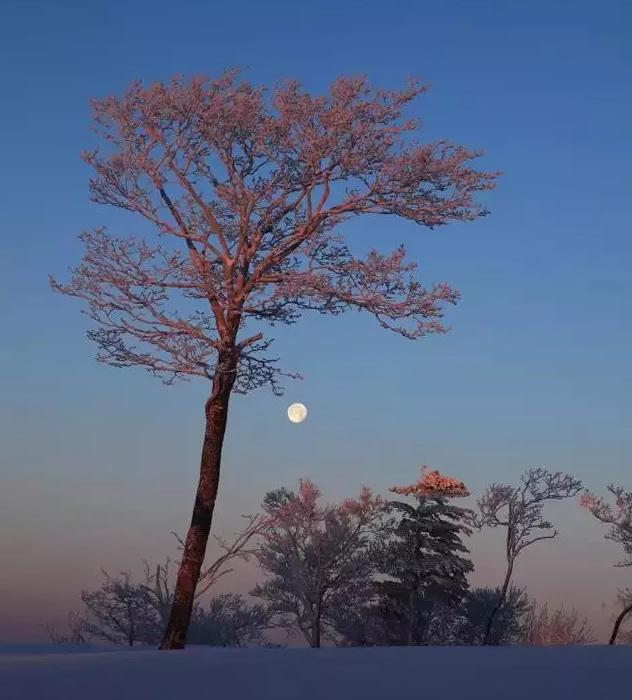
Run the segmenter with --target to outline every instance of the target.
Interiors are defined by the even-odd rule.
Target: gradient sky
[[[446,137],[486,152],[484,167],[506,171],[497,189],[485,197],[493,215],[474,223],[431,232],[383,219],[349,225],[348,233],[389,249],[404,241],[425,282],[445,281],[462,291],[463,301],[446,315],[451,334],[412,343],[380,329],[369,316],[306,317],[300,326],[277,331],[277,350],[286,369],[300,371],[306,380],[289,384],[283,400],[264,390],[233,400],[217,518],[217,530],[228,534],[239,526],[239,513],[254,512],[265,491],[309,475],[331,499],[352,495],[365,483],[384,493],[389,485],[412,483],[422,462],[463,479],[476,494],[490,481],[513,481],[531,465],[571,471],[599,492],[612,480],[632,488],[632,459],[630,239],[632,7],[627,0],[443,0],[439,2],[354,0],[209,2],[4,0],[1,23],[0,303],[2,311],[0,366],[0,641],[34,639],[43,634],[37,625],[76,605],[80,589],[98,585],[100,567],[139,569],[141,556],[155,561],[174,552],[171,530],[183,532],[188,522],[197,473],[206,385],[200,381],[168,388],[141,370],[117,370],[96,364],[78,302],[51,294],[46,275],[61,275],[80,255],[77,233],[107,223],[116,234],[134,233],[137,223],[87,201],[87,170],[78,153],[92,144],[87,98],[121,91],[131,79],[165,80],[179,73],[216,75],[225,67],[244,67],[255,83],[295,76],[318,92],[340,73],[369,73],[374,83],[396,88],[410,75],[422,75],[432,88],[415,106],[426,126],[421,139]],[[601,631],[618,584],[632,583],[631,572],[612,570],[618,548],[603,540],[604,530],[573,502],[550,511],[562,535],[529,551],[517,566],[516,580],[544,599],[581,605]],[[501,540],[484,534],[474,539],[475,583],[498,584],[502,565]],[[297,399],[309,406],[308,422],[296,427],[285,420],[286,404]],[[247,591],[254,573],[244,568],[228,585]]]

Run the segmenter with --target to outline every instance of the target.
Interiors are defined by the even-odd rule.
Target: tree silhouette
[[[145,562],[144,579],[134,582],[129,571],[124,571],[113,577],[102,569],[103,579],[99,590],[81,592],[82,610],[69,614],[67,631],[60,630],[50,624],[45,625],[51,641],[56,644],[85,644],[89,638],[104,640],[112,644],[132,646],[141,645],[157,646],[160,642],[173,596],[169,573],[171,561],[167,559],[165,564],[154,567]],[[197,600],[194,604],[191,624],[190,639],[192,644],[227,647],[258,645],[270,646],[265,637],[265,631],[269,628],[271,615],[262,605],[250,605],[243,596],[231,593],[213,596],[206,607]]]
[[[440,644],[456,642],[462,605],[468,591],[467,574],[474,569],[461,536],[471,532],[468,524],[472,512],[449,503],[449,499],[468,496],[469,492],[463,482],[422,465],[420,478],[412,485],[388,489],[397,494],[416,497],[415,505],[399,501],[387,501],[382,533],[371,553],[374,559],[372,580],[367,578],[364,595],[354,601],[355,605],[338,606],[333,626],[342,638],[341,644],[362,646]]]
[[[483,645],[489,644],[495,617],[504,603],[511,579],[517,557],[528,547],[539,541],[555,538],[558,533],[550,522],[546,521],[543,516],[543,508],[546,501],[560,500],[576,496],[582,488],[581,481],[561,472],[553,473],[541,468],[527,470],[521,477],[521,484],[517,486],[501,484],[493,484],[488,487],[482,498],[478,500],[479,515],[477,519],[479,526],[502,527],[507,529],[505,548],[507,568],[498,603],[491,611],[482,641]]]
[[[492,629],[488,643],[496,646],[517,644],[523,641],[532,605],[526,590],[510,584],[506,593],[504,601],[494,616]],[[503,594],[501,587],[491,588],[486,587],[474,589],[470,591],[464,603],[464,621],[459,631],[459,640],[461,644],[476,645],[480,644],[485,635],[486,628],[492,613],[499,604]]]
[[[467,576],[475,568],[468,557],[469,551],[462,541],[462,535],[471,532],[465,524],[466,516],[464,510],[449,503],[448,499],[435,494],[431,496],[417,496],[417,503],[392,502],[390,506],[397,519],[393,541],[387,543],[379,573],[386,578],[376,584],[379,597],[378,606],[382,613],[387,644],[408,646],[432,643],[447,643],[446,632],[450,616],[454,619],[467,594],[468,587]]]
[[[468,557],[469,551],[462,541],[462,536],[472,533],[467,524],[470,517],[469,510],[450,504],[449,499],[469,496],[469,492],[462,481],[442,474],[437,470],[430,471],[423,465],[420,478],[413,485],[389,488],[392,493],[415,497],[416,505],[398,501],[389,502],[389,508],[396,520],[393,539],[385,546],[380,572],[386,578],[376,584],[380,598],[378,605],[384,617],[384,630],[389,644],[404,645],[428,644],[433,638],[432,625],[445,622],[445,613],[453,612],[462,604],[468,589],[467,576],[474,568]]]
[[[324,96],[310,96],[297,81],[286,81],[271,91],[252,86],[231,70],[215,80],[197,78],[150,85],[132,82],[122,96],[92,101],[96,130],[103,140],[103,147],[84,154],[84,160],[95,170],[89,188],[93,201],[138,215],[154,227],[156,240],[113,236],[103,228],[80,235],[86,252],[66,285],[50,279],[54,290],[87,302],[86,314],[94,324],[87,336],[97,344],[99,361],[117,367],[142,367],[169,383],[197,376],[212,382],[207,402],[198,487],[175,588],[173,606],[161,648],[180,649],[184,644],[210,531],[218,491],[222,450],[231,394],[267,385],[280,394],[283,372],[269,351],[272,339],[264,333],[265,324],[296,323],[305,310],[336,314],[351,308],[372,314],[381,326],[411,340],[446,330],[441,321],[443,304],[456,304],[459,294],[445,283],[425,287],[415,279],[415,264],[406,260],[403,246],[387,254],[372,250],[361,256],[352,253],[337,230],[343,222],[360,215],[394,215],[431,229],[456,221],[472,221],[487,213],[474,199],[475,193],[493,188],[497,173],[481,172],[471,166],[480,153],[443,141],[421,145],[410,138],[420,123],[404,117],[403,111],[426,87],[414,81],[400,91],[374,90],[366,78],[339,77]]]
[[[620,567],[632,567],[632,492],[626,492],[623,487],[612,484],[608,486],[608,490],[615,499],[614,505],[588,491],[583,494],[580,500],[580,504],[589,510],[596,519],[605,524],[610,525],[610,530],[605,537],[621,545],[625,554],[625,558],[614,565]],[[632,611],[632,598],[629,589],[620,593],[619,600],[623,607],[615,620],[614,626],[609,641],[609,645],[614,645],[618,636],[622,624],[625,619]]]

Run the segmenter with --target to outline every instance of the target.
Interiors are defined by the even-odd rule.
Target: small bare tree
[[[271,614],[261,605],[249,605],[243,596],[230,593],[213,597],[206,608],[197,601],[206,592],[222,577],[233,570],[226,565],[230,560],[240,556],[247,561],[253,551],[245,551],[245,541],[239,537],[233,544],[223,544],[225,551],[205,572],[202,589],[197,592],[192,617],[190,643],[214,646],[231,646],[240,647],[255,644],[268,646],[264,634],[270,625]],[[145,580],[143,586],[150,595],[163,629],[168,620],[174,592],[173,584],[171,580],[171,567],[174,562],[167,558],[164,563],[152,568],[145,560]],[[264,518],[248,518],[251,524]],[[155,640],[156,645],[159,641],[159,634]]]
[[[83,618],[83,628],[87,636],[102,639],[114,644],[132,646],[139,644],[152,644],[161,626],[152,598],[145,587],[132,581],[130,571],[123,571],[115,578],[102,569],[104,579],[99,589],[91,592],[85,590],[81,594],[81,599],[85,607]]]
[[[500,484],[492,484],[486,490],[482,498],[477,501],[479,513],[476,520],[479,527],[502,527],[507,529],[505,549],[507,568],[499,599],[490,614],[482,641],[483,645],[489,644],[494,620],[505,600],[517,558],[524,549],[539,541],[556,538],[558,532],[543,516],[543,508],[546,501],[561,500],[576,496],[582,488],[581,481],[569,475],[558,472],[553,473],[541,468],[527,470],[521,477],[521,482],[519,486]]]
[[[50,623],[45,623],[45,628],[52,643],[56,645],[83,645],[87,644],[87,639],[84,618],[80,612],[69,612],[66,630],[60,630],[57,625]]]
[[[366,311],[383,327],[411,340],[446,330],[440,321],[443,305],[457,303],[458,293],[443,282],[426,287],[415,279],[415,265],[406,260],[403,246],[387,254],[373,250],[357,257],[336,231],[344,221],[362,215],[390,215],[432,229],[454,222],[472,221],[487,213],[476,201],[477,193],[493,188],[497,174],[474,169],[472,162],[481,154],[447,142],[420,144],[408,138],[420,123],[404,117],[403,111],[426,87],[414,81],[401,91],[374,90],[366,78],[340,77],[325,96],[309,96],[297,81],[287,81],[272,91],[250,85],[232,71],[213,81],[199,78],[149,85],[133,82],[122,96],[92,101],[97,132],[104,146],[83,156],[96,173],[89,186],[93,201],[141,216],[156,230],[157,241],[114,237],[101,228],[81,236],[86,252],[67,285],[52,281],[53,290],[83,300],[94,326],[87,336],[97,344],[99,361],[115,367],[143,367],[167,383],[198,376],[210,382],[196,496],[177,578],[171,615],[161,648],[178,649],[184,646],[210,532],[219,484],[222,451],[231,394],[267,385],[280,394],[279,378],[284,374],[268,351],[272,340],[264,331],[266,324],[295,324],[305,311],[336,314],[351,308]]]
[[[144,580],[140,583],[132,582],[130,571],[121,572],[118,577],[112,577],[103,569],[104,580],[99,591],[81,593],[85,609],[71,614],[65,631],[49,623],[45,626],[53,644],[86,643],[86,638],[93,637],[114,643],[132,646],[137,643],[156,644],[156,638],[168,623],[174,592],[171,576],[173,566],[179,564],[167,557],[162,564],[152,565],[144,559]],[[214,538],[220,552],[214,560],[203,568],[195,598],[195,602],[223,577],[233,571],[232,563],[239,558],[247,562],[255,554],[255,541],[270,529],[275,519],[266,514],[258,514],[250,516],[242,516],[245,526],[229,540],[215,535]],[[220,604],[237,614],[237,600],[223,599],[212,603],[214,611]],[[182,549],[182,540],[176,533],[172,533]],[[244,613],[243,620],[248,619]],[[211,619],[207,613],[207,621]]]
[[[277,646],[269,643],[264,635],[271,626],[272,612],[263,605],[248,603],[244,596],[231,593],[214,596],[206,608],[199,606],[195,608],[191,638],[191,643],[220,647]]]
[[[573,608],[570,612],[566,612],[563,605],[558,606],[553,613],[549,613],[547,604],[545,603],[541,606],[533,605],[530,612],[526,627],[523,643],[532,646],[564,646],[589,644],[595,641],[594,635],[589,626],[586,618],[581,618],[578,610]]]
[[[532,607],[527,591],[512,584],[508,588],[503,605],[495,616],[489,643],[496,646],[505,646],[519,644],[524,637],[526,626]],[[491,612],[498,603],[501,592],[501,587],[491,588],[487,587],[470,590],[464,605],[464,619],[458,632],[459,643],[469,645],[479,645],[484,636]]]
[[[238,559],[248,562],[255,553],[257,539],[267,533],[274,523],[275,518],[268,514],[242,515],[245,526],[229,540],[217,535],[212,535],[221,553],[209,564],[203,567],[194,598],[194,604],[214,585],[223,577],[234,570],[232,563]],[[175,592],[171,582],[171,566],[180,564],[167,557],[164,562],[153,567],[145,559],[144,564],[145,581],[143,587],[153,598],[154,607],[158,611],[164,627],[167,626]],[[184,550],[185,544],[177,533],[171,532],[177,541],[180,550]]]
[[[153,567],[145,560],[144,581],[134,582],[129,571],[123,571],[115,578],[103,570],[104,579],[99,590],[80,594],[85,609],[78,613],[72,613],[69,618],[68,631],[61,631],[51,624],[46,626],[51,640],[57,644],[85,644],[88,638],[100,639],[116,645],[158,645],[168,618],[175,590],[170,579],[172,560],[166,559],[164,563]],[[196,597],[192,618],[191,643],[218,646],[242,646],[265,643],[264,632],[269,626],[271,615],[262,605],[250,605],[243,596],[232,594],[219,595],[211,599],[207,607],[197,602],[201,592]],[[204,584],[205,592],[220,578],[231,571],[226,565],[231,558],[248,556],[243,545],[226,545],[227,551],[206,571],[210,573]]]
[[[596,519],[602,523],[609,525],[610,529],[605,538],[614,541],[622,546],[625,557],[614,565],[618,567],[632,567],[632,492],[626,492],[623,487],[612,484],[608,486],[608,490],[614,498],[614,505],[588,491],[583,494],[580,500],[580,504],[589,510]],[[619,601],[623,607],[616,619],[609,641],[610,646],[615,643],[622,624],[625,619],[632,611],[632,596],[628,596],[626,590],[619,594]]]
[[[223,577],[234,570],[232,564],[237,558],[247,562],[256,554],[256,540],[268,532],[274,523],[274,518],[268,514],[242,515],[245,524],[243,529],[236,533],[231,541],[216,535],[212,535],[221,553],[209,564],[203,567],[195,594],[194,601],[198,600]],[[159,612],[165,627],[168,623],[170,611],[173,604],[174,590],[171,581],[171,568],[180,564],[167,557],[164,562],[153,567],[145,559],[144,564],[145,580],[143,586],[153,597],[155,607]],[[171,532],[177,541],[180,551],[184,549],[185,543],[177,533]]]

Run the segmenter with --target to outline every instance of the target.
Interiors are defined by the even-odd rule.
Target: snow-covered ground
[[[441,700],[597,700],[630,696],[630,671],[632,667],[632,647],[589,646],[558,648],[524,648],[436,647],[365,649],[269,649],[221,650],[194,648],[181,652],[99,650],[95,653],[0,653],[0,697],[7,700],[267,700],[410,700],[418,698]]]

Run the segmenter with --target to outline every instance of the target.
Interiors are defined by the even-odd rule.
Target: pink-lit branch
[[[194,376],[212,379],[217,371],[217,355],[223,347],[239,355],[236,389],[245,391],[267,383],[280,390],[277,381],[283,374],[268,353],[270,342],[261,328],[250,343],[237,337],[246,323],[294,323],[305,310],[338,313],[352,307],[368,311],[384,327],[410,339],[444,331],[442,306],[458,302],[459,294],[443,282],[425,287],[415,279],[415,264],[406,261],[403,246],[389,254],[371,250],[364,258],[353,255],[333,229],[348,218],[362,214],[391,214],[430,228],[461,220],[472,220],[486,213],[473,195],[493,187],[497,173],[475,170],[471,163],[481,154],[445,141],[420,145],[408,137],[420,124],[403,116],[403,109],[426,89],[415,80],[401,91],[374,90],[366,78],[339,77],[326,96],[309,96],[297,81],[286,81],[269,94],[230,71],[217,80],[177,78],[167,85],[132,83],[122,97],[92,101],[97,131],[106,145],[83,156],[96,173],[90,182],[92,200],[139,214],[157,229],[162,241],[150,244],[139,238],[116,239],[101,228],[82,235],[86,255],[67,284],[51,281],[55,290],[84,300],[95,327],[88,335],[97,344],[99,361],[119,367],[141,366],[169,382]]]

